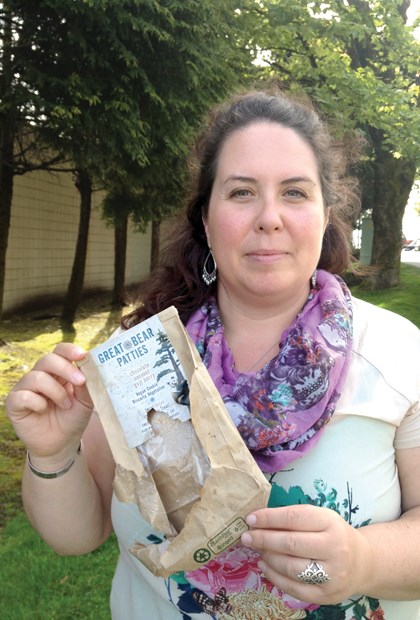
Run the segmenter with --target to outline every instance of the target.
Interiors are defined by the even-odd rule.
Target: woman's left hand
[[[267,579],[284,592],[302,601],[321,604],[332,604],[340,602],[356,594],[361,594],[366,591],[371,554],[370,547],[366,539],[359,531],[348,524],[334,510],[308,505],[294,505],[280,508],[268,508],[256,511],[247,517],[247,522],[251,529],[242,535],[242,544],[256,549],[261,555],[260,567]],[[329,578],[322,583],[305,583],[297,577],[313,562],[317,562],[311,568],[316,570],[319,565]]]

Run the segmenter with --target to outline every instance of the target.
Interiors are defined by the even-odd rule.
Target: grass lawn
[[[407,318],[420,328],[420,269],[412,265],[406,264],[402,264],[401,269],[401,284],[390,289],[374,291],[363,290],[363,286],[352,287],[352,292],[354,296],[386,309],[390,310]]]
[[[39,357],[62,341],[73,341],[88,349],[105,340],[119,324],[120,312],[109,309],[109,299],[102,297],[83,303],[79,311],[74,333],[62,333],[59,320],[60,308],[52,308],[46,311],[16,316],[0,322],[0,562],[0,619],[5,620],[106,620],[110,619],[109,598],[112,577],[118,555],[116,539],[112,537],[101,548],[90,554],[78,557],[61,557],[54,553],[39,537],[28,523],[22,511],[20,495],[20,483],[25,454],[22,444],[16,437],[5,415],[4,401],[9,389],[29,369]]]
[[[39,537],[29,525],[23,513],[21,512],[9,521],[0,535],[0,617],[4,620],[65,620],[84,619],[106,620],[110,619],[109,604],[109,595],[112,578],[118,554],[115,537],[111,538],[97,550],[85,556],[71,557],[62,557],[53,552]]]
[[[4,620],[66,620],[81,618],[88,620],[106,620],[110,618],[108,603],[111,580],[118,554],[115,537],[93,553],[80,557],[60,557],[49,549],[27,523],[21,508],[20,491],[20,479],[25,456],[23,448],[5,417],[4,400],[9,390],[21,375],[28,370],[41,355],[51,350],[58,342],[71,340],[88,349],[104,341],[119,324],[120,312],[109,309],[109,298],[101,297],[83,303],[79,310],[74,333],[63,333],[60,327],[59,308],[17,316],[0,322],[0,579],[0,617]],[[420,269],[410,265],[401,265],[401,284],[393,289],[381,291],[366,291],[360,286],[351,288],[355,296],[407,317],[420,328]]]

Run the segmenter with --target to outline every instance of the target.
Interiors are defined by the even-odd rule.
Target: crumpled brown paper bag
[[[92,356],[88,354],[79,367],[86,377],[88,388],[102,424],[116,463],[114,490],[120,501],[137,504],[142,517],[166,539],[162,543],[145,546],[136,543],[130,551],[155,575],[166,577],[178,571],[194,570],[237,542],[243,532],[248,529],[244,519],[252,511],[267,506],[270,486],[245,444],[231,419],[217,390],[195,347],[180,320],[175,307],[170,307],[158,316],[180,361],[188,381],[191,422],[193,429],[191,444],[191,456],[200,461],[202,478],[190,472],[183,478],[177,465],[171,462],[169,469],[154,477],[145,459],[136,448],[129,448],[120,424]],[[173,490],[174,484],[180,495],[180,509],[167,514],[165,505],[178,503]],[[198,498],[193,501],[181,496],[184,492]],[[165,482],[172,491],[172,497],[166,497]],[[185,451],[179,450],[179,456],[185,462]]]

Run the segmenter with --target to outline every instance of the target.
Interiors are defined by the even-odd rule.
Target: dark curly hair
[[[329,129],[308,99],[287,94],[276,88],[253,90],[234,96],[211,112],[207,123],[197,139],[190,156],[191,190],[186,209],[171,228],[170,237],[162,251],[159,265],[139,287],[139,306],[123,318],[123,326],[127,328],[172,305],[178,309],[181,320],[185,323],[191,314],[215,292],[215,283],[208,287],[202,280],[201,274],[208,249],[203,223],[206,218],[219,155],[225,141],[232,133],[255,122],[273,122],[294,130],[311,148],[317,161],[325,210],[330,209],[329,222],[324,235],[321,254],[318,267],[337,274],[344,273],[351,264],[351,237],[352,223],[360,207],[356,179],[347,175],[348,166],[354,162],[356,149],[333,139]]]

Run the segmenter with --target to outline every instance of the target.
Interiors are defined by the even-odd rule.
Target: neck
[[[283,297],[277,296],[264,297],[258,295],[254,300],[250,298],[245,299],[232,294],[223,286],[219,286],[217,293],[218,304],[225,330],[235,329],[237,325],[245,324],[245,327],[261,327],[265,324],[269,325],[276,325],[280,324],[284,326],[282,331],[291,324],[306,302],[309,294],[309,285],[306,285],[292,295],[288,295]]]
[[[220,288],[218,292],[218,304],[224,327],[225,337],[232,352],[237,370],[241,372],[246,372],[250,370],[257,371],[278,353],[278,349],[275,345],[280,342],[283,332],[290,326],[305,303],[309,293],[309,287],[299,295],[282,303],[278,300],[271,304],[266,300],[256,306],[251,304],[245,304],[229,295],[225,289]]]

